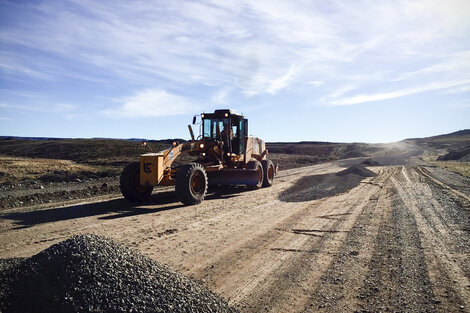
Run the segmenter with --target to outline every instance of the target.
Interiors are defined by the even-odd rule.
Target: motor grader
[[[231,110],[226,109],[222,110],[216,110],[212,113],[201,113],[200,118],[200,134],[196,139],[191,125],[188,125],[192,141],[182,143],[174,142],[168,149],[155,153],[147,153],[140,156],[140,162],[131,163],[123,169],[120,179],[120,188],[124,198],[132,202],[143,202],[151,195],[154,186],[175,186],[175,190],[180,201],[186,205],[194,205],[203,201],[209,186],[245,185],[249,189],[255,189],[272,186],[278,167],[271,160],[267,159],[268,151],[263,140],[248,135],[248,120],[243,116]],[[171,166],[182,152],[187,152],[195,158],[193,162],[179,166]],[[198,116],[194,116],[192,125],[195,125]]]

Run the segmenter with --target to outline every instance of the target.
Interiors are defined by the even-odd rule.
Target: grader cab
[[[196,139],[192,129],[188,124],[192,140],[184,143],[173,142],[172,146],[165,150],[155,153],[148,153],[140,156],[140,162],[131,163],[123,169],[120,179],[120,188],[123,195],[127,200],[134,202],[141,202],[146,200],[152,192],[154,186],[174,186],[179,199],[185,205],[197,204],[203,201],[209,186],[244,185],[249,189],[255,189],[271,186],[278,168],[271,160],[267,159],[268,152],[264,141],[255,137],[248,136],[248,120],[231,110],[217,110],[213,113],[204,113],[200,115],[200,134]],[[182,152],[187,152],[194,157],[194,161],[178,167],[172,167],[173,162]],[[193,120],[194,125],[196,122],[196,115]]]

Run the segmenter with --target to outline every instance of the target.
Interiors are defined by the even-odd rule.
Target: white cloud
[[[324,84],[324,81],[309,81],[305,83],[308,84],[312,85],[316,87],[318,87]]]
[[[227,98],[230,93],[232,90],[228,88],[222,88],[224,89],[217,90],[212,97],[212,103],[216,104],[217,105],[227,105],[228,103],[228,102]]]
[[[129,98],[123,100],[124,104],[116,108],[115,108],[101,112],[107,116],[120,118],[127,117],[133,118],[138,117],[147,117],[164,116],[184,114],[189,112],[193,112],[198,107],[185,98],[177,95],[171,94],[164,90],[152,90],[148,89],[140,92]]]
[[[427,76],[435,74],[443,75],[447,74],[456,75],[462,74],[463,75],[468,75],[470,72],[470,50],[466,50],[455,53],[449,55],[443,56],[438,59],[443,59],[443,61],[439,61],[431,64],[431,65],[421,69],[414,71],[401,74],[398,78],[391,80],[394,81],[399,81],[403,80],[412,79],[419,77]]]
[[[22,76],[32,77],[37,79],[48,80],[52,80],[52,76],[33,69],[29,67],[23,65],[15,64],[17,62],[14,60],[9,61],[11,62],[6,61],[10,64],[2,63],[0,66],[1,71],[10,76],[19,74]],[[2,59],[5,61],[3,57]]]
[[[459,86],[455,88],[452,88],[446,91],[447,93],[452,94],[458,94],[468,92],[470,92],[470,85],[465,85],[467,86]]]
[[[330,102],[330,105],[336,106],[347,105],[351,105],[369,102],[385,100],[401,97],[424,92],[431,91],[446,89],[464,85],[470,84],[470,79],[465,81],[443,82],[432,83],[422,86],[411,88],[397,90],[389,92],[378,93],[372,94],[365,94],[348,97],[341,98]]]
[[[326,96],[321,99],[320,98],[320,103],[326,104],[328,105],[330,104],[332,99],[336,99],[345,94],[357,88],[357,86],[353,85],[346,85],[336,88],[335,89],[335,90],[331,92]]]
[[[266,92],[273,94],[282,89],[286,87],[292,80],[294,76],[296,71],[294,66],[291,66],[286,74],[281,77],[280,78],[269,81],[269,83],[266,89]]]
[[[78,107],[72,104],[66,103],[56,103],[46,102],[34,100],[30,100],[28,101],[23,101],[16,103],[0,103],[0,108],[4,108],[5,110],[14,111],[23,111],[53,113],[59,113],[70,112],[76,109]]]
[[[227,88],[240,91],[243,95],[274,94],[283,89],[294,88],[306,82],[322,81],[325,88],[334,80],[344,80],[347,85],[362,76],[360,84],[366,85],[375,79],[374,73],[385,72],[384,80],[391,80],[410,70],[418,61],[424,70],[416,74],[428,76],[436,72],[439,60],[429,57],[435,53],[446,55],[467,49],[470,30],[470,6],[466,0],[436,0],[332,1],[327,2],[250,0],[153,2],[70,0],[59,3],[46,1],[39,4],[8,4],[8,8],[21,15],[29,23],[5,24],[0,31],[0,43],[5,51],[19,46],[37,52],[34,58],[16,50],[1,59],[4,72],[28,75],[38,80],[66,76],[103,84],[113,80],[126,81],[142,89],[156,84],[164,89],[174,88],[175,84],[185,86],[206,86],[217,90]],[[460,75],[465,71],[461,67],[455,66],[448,70],[449,75]],[[410,75],[403,76],[403,80],[413,79]]]

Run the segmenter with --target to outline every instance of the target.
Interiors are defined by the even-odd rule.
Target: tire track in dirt
[[[341,246],[328,267],[318,281],[317,286],[312,292],[307,304],[302,312],[352,312],[357,310],[357,304],[359,297],[360,281],[365,277],[372,255],[370,247],[374,246],[374,244],[384,212],[382,208],[388,206],[390,202],[389,193],[389,187],[386,182],[396,170],[390,170],[382,178],[379,185],[381,188],[374,193],[369,199],[369,203],[363,209],[355,221],[354,225],[349,231]]]
[[[416,222],[413,215],[398,195],[397,189],[390,187],[391,196],[390,205],[385,207],[384,214],[377,235],[369,269],[365,277],[364,283],[359,296],[363,300],[359,304],[359,309],[364,312],[396,311],[401,312],[434,312],[433,295],[430,280],[428,276],[426,263]]]
[[[240,306],[244,312],[258,312],[262,311],[281,312],[294,312],[301,311],[303,307],[309,305],[308,301],[312,294],[312,290],[319,278],[335,256],[342,242],[354,224],[357,217],[368,204],[370,198],[374,198],[380,189],[377,185],[362,185],[340,196],[330,198],[315,209],[315,202],[312,202],[312,211],[311,216],[303,216],[303,225],[298,233],[315,236],[307,236],[301,241],[292,240],[289,246],[277,249],[281,254],[282,261],[277,264],[277,268],[270,270],[274,273],[260,281],[252,293],[245,296],[246,300],[240,301]],[[381,185],[388,175],[387,172],[374,179]],[[309,231],[309,228],[318,229],[322,227],[323,234],[319,238],[317,233]]]
[[[467,201],[470,201],[470,197],[469,197],[463,193],[451,187],[437,179],[428,174],[427,172],[420,167],[417,167],[418,171],[427,178],[436,184],[442,187],[443,188],[447,189],[456,195],[460,197],[461,197]]]
[[[458,194],[451,192],[446,188],[442,188],[426,175],[421,175],[421,171],[414,169],[409,170],[416,178],[416,180],[421,182],[422,187],[413,191],[417,196],[415,199],[420,208],[422,216],[433,232],[439,237],[443,244],[453,256],[454,262],[457,262],[465,273],[466,278],[470,278],[470,238],[468,234],[470,231],[470,203]]]
[[[460,235],[450,223],[446,206],[441,205],[442,197],[446,197],[442,190],[433,190],[440,195],[433,194],[432,187],[427,183],[431,180],[419,171],[407,168],[403,170],[413,179],[409,182],[400,177],[393,178],[392,181],[396,188],[400,197],[401,204],[412,213],[419,233],[433,294],[433,302],[437,311],[446,312],[468,311],[470,307],[470,289],[469,278],[464,269],[468,264],[468,245],[465,251],[458,252],[453,239]],[[457,210],[465,210],[462,206],[454,205]],[[468,235],[464,234],[464,238],[468,239]]]

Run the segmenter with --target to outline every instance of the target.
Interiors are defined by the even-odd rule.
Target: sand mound
[[[373,177],[377,175],[372,171],[360,165],[355,165],[337,173],[335,174],[338,176],[344,176],[350,174],[359,175],[357,176],[366,177]]]
[[[79,235],[54,245],[38,254],[21,262],[15,266],[7,266],[1,276],[10,277],[10,281],[0,284],[4,292],[0,306],[0,312],[236,312],[226,302],[203,286],[145,256],[103,237],[92,235]]]

